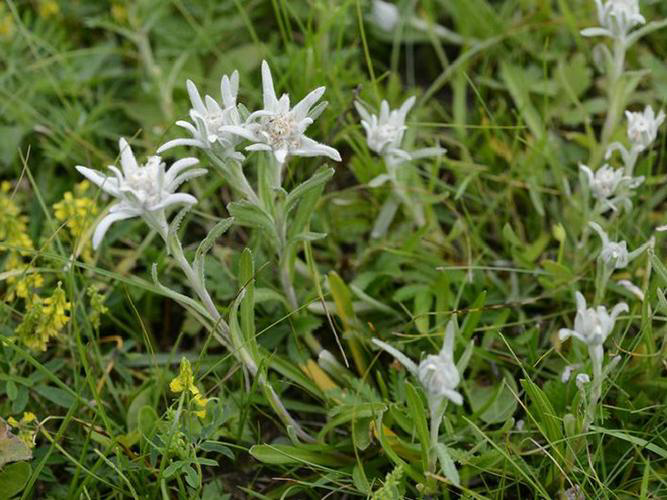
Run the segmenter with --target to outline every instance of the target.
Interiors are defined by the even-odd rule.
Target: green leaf
[[[12,434],[9,430],[8,424],[0,417],[0,468],[8,463],[32,459],[32,451],[22,440]]]
[[[324,167],[319,170],[310,178],[297,186],[287,195],[285,205],[285,215],[287,216],[297,205],[305,195],[315,190],[320,190],[332,177],[335,171],[333,168],[328,167]]]
[[[39,385],[34,388],[34,391],[55,404],[64,408],[68,409],[75,404],[75,399],[69,393],[62,389],[45,385]]]
[[[275,225],[271,216],[259,207],[246,201],[230,202],[227,207],[229,212],[237,223],[243,226],[250,227],[262,230],[275,248],[278,248],[278,238],[276,234]]]
[[[491,424],[502,423],[506,421],[515,413],[518,402],[515,396],[518,392],[515,380],[508,372],[505,372],[503,379],[495,385],[485,386],[473,381],[469,386],[468,397],[472,408],[475,413],[479,413],[479,417],[486,423]]]
[[[255,304],[254,295],[254,282],[255,276],[253,256],[251,250],[247,248],[242,252],[239,262],[239,287],[246,292],[241,303],[240,310],[240,316],[241,328],[246,341],[252,345],[256,342],[255,335],[255,319],[254,308]]]
[[[9,499],[22,492],[31,476],[32,469],[30,464],[22,461],[3,467],[0,471],[0,499]]]
[[[194,267],[199,268],[200,276],[203,275],[203,263],[205,255],[209,252],[215,243],[215,241],[231,227],[234,221],[233,216],[219,221],[211,230],[205,238],[200,243],[195,253],[194,262]]]
[[[525,70],[519,67],[506,62],[501,62],[501,76],[508,90],[514,101],[516,106],[524,121],[533,135],[539,140],[545,139],[545,128],[539,113],[531,101],[526,83],[530,80],[525,76]]]
[[[460,486],[460,478],[456,467],[452,459],[446,446],[442,443],[437,443],[435,447],[443,475],[456,486]]]
[[[461,335],[466,341],[470,339],[481,318],[482,312],[485,302],[487,293],[486,291],[482,291],[475,300],[472,305],[468,308],[470,311],[466,317],[461,328]]]
[[[534,407],[534,411],[527,412],[535,422],[540,431],[554,448],[557,453],[555,458],[562,461],[564,458],[561,450],[563,437],[562,428],[558,417],[550,401],[544,393],[535,383],[528,379],[522,379],[520,382]]]
[[[338,467],[349,463],[349,459],[343,456],[325,452],[321,448],[315,449],[310,449],[288,445],[279,444],[271,445],[266,444],[264,445],[255,445],[250,448],[250,454],[255,458],[261,462],[275,465],[284,465],[293,464],[317,466]]]
[[[414,321],[418,331],[423,334],[427,334],[429,330],[430,318],[429,313],[431,309],[433,298],[430,289],[424,289],[416,294],[414,302],[414,308],[413,312],[414,316]]]
[[[421,453],[424,470],[428,467],[431,445],[427,420],[427,415],[421,398],[413,385],[406,381],[404,385],[406,393],[407,404],[414,423],[421,446]]]

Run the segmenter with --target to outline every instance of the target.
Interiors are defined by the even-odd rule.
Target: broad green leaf
[[[515,380],[510,373],[505,372],[502,380],[494,385],[482,385],[474,381],[469,386],[468,397],[474,412],[485,422],[489,424],[493,424],[502,423],[506,421],[515,413],[518,403],[515,396],[518,392]]]
[[[279,444],[271,445],[266,444],[262,445],[255,445],[250,448],[250,454],[255,458],[261,462],[275,465],[281,465],[294,464],[306,466],[314,466],[337,467],[349,464],[350,460],[348,457],[323,451],[321,447],[315,448],[298,447],[289,445]]]
[[[8,424],[0,417],[0,468],[8,463],[26,460],[30,460],[32,457],[32,451],[22,440],[15,436],[10,432]]]
[[[0,471],[0,499],[10,499],[22,492],[31,476],[32,470],[31,465],[26,462],[22,461],[3,467]]]
[[[431,445],[427,420],[427,415],[421,398],[413,385],[406,381],[404,385],[406,393],[406,398],[409,410],[413,420],[421,446],[421,451],[423,467],[426,468],[429,461],[429,454]]]

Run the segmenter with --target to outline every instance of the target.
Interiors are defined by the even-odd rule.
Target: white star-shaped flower
[[[416,99],[413,95],[405,101],[399,109],[391,110],[387,101],[383,99],[381,103],[379,116],[371,113],[359,101],[355,101],[355,106],[362,119],[361,124],[366,132],[366,138],[369,149],[381,156],[389,163],[395,164],[404,161],[409,161],[421,158],[442,155],[447,151],[439,147],[421,149],[409,152],[401,148],[406,128],[405,121],[408,113],[414,105]]]
[[[600,225],[594,222],[589,222],[589,224],[598,234],[602,241],[602,248],[600,252],[599,257],[607,266],[613,269],[622,269],[626,267],[643,252],[654,244],[654,239],[652,238],[641,246],[632,252],[628,251],[626,242],[622,241],[618,242],[610,240],[607,234]]]
[[[373,343],[392,355],[411,373],[417,378],[426,391],[431,401],[438,401],[445,398],[458,405],[463,404],[463,399],[460,393],[454,389],[460,384],[460,375],[457,367],[453,359],[453,354],[456,326],[456,322],[452,319],[447,326],[441,351],[436,355],[429,355],[418,365],[396,349],[377,339],[373,339]]]
[[[279,164],[283,165],[289,156],[301,156],[305,157],[324,156],[328,157],[335,161],[341,161],[341,157],[337,150],[329,146],[317,142],[305,135],[306,130],[322,112],[327,104],[315,105],[325,93],[326,87],[320,87],[312,91],[298,103],[294,107],[290,107],[290,99],[288,94],[284,94],[278,99],[276,95],[270,69],[267,62],[263,61],[261,66],[263,89],[263,109],[252,113],[243,126],[228,126],[222,127],[223,131],[229,132],[254,142],[245,149],[252,151],[267,151],[273,153]]]
[[[571,336],[590,346],[602,346],[614,327],[616,319],[620,313],[629,311],[627,304],[623,303],[616,304],[610,314],[605,306],[600,306],[593,308],[587,308],[586,300],[580,292],[576,292],[576,296],[577,311],[574,324],[574,329],[568,329],[564,328],[559,330],[559,337],[562,342]]]
[[[177,121],[176,124],[189,132],[193,138],[180,138],[169,141],[160,147],[157,152],[161,153],[176,146],[193,146],[208,150],[214,148],[219,148],[222,158],[240,161],[244,159],[243,155],[234,149],[241,140],[238,135],[223,130],[223,127],[229,126],[242,127],[243,123],[236,102],[239,84],[239,73],[235,70],[231,76],[224,75],[221,80],[220,87],[222,102],[222,106],[214,99],[207,95],[202,99],[193,81],[187,80],[186,84],[192,107],[189,113],[192,123],[185,121]]]
[[[191,168],[199,162],[196,158],[186,158],[176,161],[167,171],[159,156],[151,156],[144,165],[139,165],[127,141],[121,137],[119,141],[121,170],[114,166],[108,166],[113,175],[105,175],[96,170],[81,166],[75,167],[79,172],[106,192],[120,201],[111,206],[109,212],[98,224],[93,234],[93,247],[97,248],[106,232],[114,222],[135,217],[141,217],[153,228],[166,238],[168,227],[165,211],[175,205],[194,205],[198,200],[190,194],[175,192],[184,181],[207,173],[205,168]]]
[[[606,36],[624,41],[631,30],[635,27],[646,23],[645,19],[640,12],[638,0],[605,0],[595,0],[597,9],[600,27],[589,28],[582,30],[581,34],[588,37],[599,36]]]
[[[580,164],[580,169],[586,176],[589,188],[596,199],[600,202],[603,212],[610,209],[615,211],[618,210],[617,204],[621,203],[628,207],[632,205],[629,196],[629,190],[635,189],[644,181],[644,177],[633,177],[626,175],[623,168],[614,169],[607,164],[604,165],[594,172],[586,165]]]
[[[627,133],[632,144],[638,151],[642,151],[647,148],[656,140],[659,128],[665,120],[666,116],[662,110],[656,115],[651,106],[646,106],[643,112],[635,112],[625,111],[628,122]]]

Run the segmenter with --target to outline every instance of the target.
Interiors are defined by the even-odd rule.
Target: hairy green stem
[[[268,380],[264,372],[259,370],[257,364],[242,339],[239,339],[232,335],[228,324],[221,316],[207,290],[186,258],[180,245],[171,245],[171,253],[188,280],[191,286],[215,323],[217,332],[216,339],[233,352],[235,356],[243,363],[253,377],[257,379],[265,394],[269,403],[285,426],[292,429],[297,436],[305,441],[312,442],[313,438],[301,428],[299,424],[293,419]]]

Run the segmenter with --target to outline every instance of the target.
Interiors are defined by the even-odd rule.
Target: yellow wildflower
[[[172,392],[179,393],[185,391],[189,391],[193,397],[193,403],[200,409],[194,412],[199,418],[205,418],[208,399],[202,396],[199,389],[194,383],[194,379],[190,363],[185,357],[183,357],[180,364],[179,375],[170,381],[170,388]]]
[[[44,18],[50,18],[56,16],[60,14],[60,9],[58,3],[54,0],[38,0],[37,10],[39,17]]]
[[[9,38],[13,35],[14,27],[13,19],[11,13],[7,9],[3,2],[0,6],[0,38]]]
[[[50,338],[57,336],[69,320],[68,312],[71,308],[71,304],[66,299],[65,293],[61,286],[61,282],[51,296],[44,299],[36,296],[29,304],[21,324],[16,328],[16,334],[23,343],[30,349],[45,351],[49,342]]]
[[[34,249],[33,243],[28,233],[27,218],[21,214],[19,208],[10,194],[11,184],[4,180],[0,185],[0,256],[6,251],[6,256],[2,265],[2,271],[22,271],[7,277],[6,281],[10,288],[5,296],[6,300],[12,300],[17,297],[29,300],[33,297],[34,289],[41,287],[44,282],[42,276],[29,270],[29,266],[23,261],[23,257],[32,253]]]
[[[27,447],[32,448],[35,446],[36,424],[37,417],[31,412],[24,412],[23,416],[19,422],[13,417],[9,417],[6,422],[13,428],[15,428],[19,430],[17,437],[22,440]]]
[[[92,311],[89,311],[89,318],[94,328],[97,329],[99,328],[102,315],[108,313],[108,308],[104,304],[104,298],[93,285],[86,290],[90,300],[90,304]]]
[[[84,237],[82,253],[84,260],[88,261],[92,260],[92,256],[90,239],[85,237],[88,229],[92,226],[99,211],[99,208],[92,197],[86,196],[87,192],[90,188],[90,183],[86,179],[75,186],[73,192],[69,191],[64,194],[62,200],[53,205],[55,218],[60,222],[64,222],[73,241],[77,241]]]
[[[120,24],[124,24],[127,20],[128,14],[126,6],[121,3],[116,2],[112,2],[111,9],[111,16],[116,22]]]

